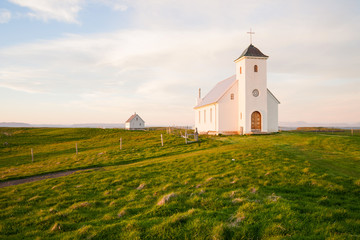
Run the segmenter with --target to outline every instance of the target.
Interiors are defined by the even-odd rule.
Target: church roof
[[[250,44],[243,52],[235,61],[245,56],[261,57],[265,57],[267,58],[268,56],[262,53],[259,49],[254,46],[255,45]]]
[[[214,103],[219,101],[220,99],[229,88],[233,85],[236,80],[236,75],[234,75],[218,83],[201,101],[198,105],[193,108],[198,108],[206,105]]]
[[[203,98],[202,99],[200,103],[194,107],[196,109],[210,104],[217,103],[230,87],[237,81],[236,79],[236,75],[234,75],[222,81],[215,85],[215,87]],[[280,102],[268,88],[267,91],[280,105]]]
[[[275,100],[276,100],[279,105],[280,103],[280,102],[275,96],[268,88],[267,91]]]

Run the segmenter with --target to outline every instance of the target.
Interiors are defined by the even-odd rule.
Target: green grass
[[[34,128],[0,128],[0,181],[2,181],[30,176],[71,169],[78,169],[105,166],[121,165],[144,160],[156,157],[175,155],[196,150],[198,145],[184,145],[184,140],[175,134],[167,135],[165,130],[153,131],[128,131],[117,129],[56,129]],[[211,141],[210,139],[202,142],[202,148],[215,147],[221,143],[217,141]],[[34,154],[34,162],[32,162],[31,153],[31,148],[33,148]],[[161,134],[163,134],[164,142],[164,147],[161,146]],[[78,155],[74,154],[76,153],[75,143],[78,145]],[[120,150],[120,138],[122,138],[122,150]]]
[[[67,169],[95,166],[106,166],[98,170],[87,170],[64,177],[19,185],[0,189],[0,239],[209,239],[360,239],[360,137],[356,136],[290,132],[264,136],[254,136],[202,137],[202,143],[185,145],[182,138],[159,131],[139,132],[127,132],[119,130],[85,129],[0,129],[13,134],[0,137],[1,142],[7,141],[10,145],[1,147],[0,155],[2,179],[8,179]],[[35,163],[29,160],[29,151],[21,153],[31,147],[38,149]],[[123,151],[118,150],[118,140],[121,135],[124,141]],[[74,142],[79,142],[79,156],[74,156]],[[164,133],[165,147],[160,147],[160,133]],[[166,195],[169,199],[163,204],[158,204]]]

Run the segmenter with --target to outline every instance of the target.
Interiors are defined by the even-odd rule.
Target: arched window
[[[242,74],[242,68],[240,66],[240,74]]]
[[[230,98],[232,100],[234,100],[234,95],[235,94],[231,93]]]
[[[258,66],[256,65],[254,65],[254,72],[258,72]]]

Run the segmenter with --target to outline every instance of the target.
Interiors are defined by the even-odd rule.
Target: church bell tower
[[[236,71],[236,78],[238,81],[238,97],[239,101],[238,105],[239,107],[238,112],[239,114],[238,119],[239,127],[238,131],[242,134],[245,134],[253,132],[268,132],[268,125],[267,86],[267,70],[266,61],[269,58],[251,43],[235,61]]]

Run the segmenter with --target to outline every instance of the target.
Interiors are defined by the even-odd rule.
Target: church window
[[[212,123],[212,108],[210,108],[210,123]]]
[[[201,111],[199,111],[199,123],[201,123]]]
[[[240,66],[240,74],[242,74],[242,68]]]
[[[230,95],[230,99],[233,100],[234,100],[234,94],[233,93]]]
[[[240,118],[242,121],[242,111],[240,114]]]
[[[204,123],[206,123],[206,110],[204,110]]]
[[[254,65],[254,72],[258,72],[258,66],[256,65]]]

